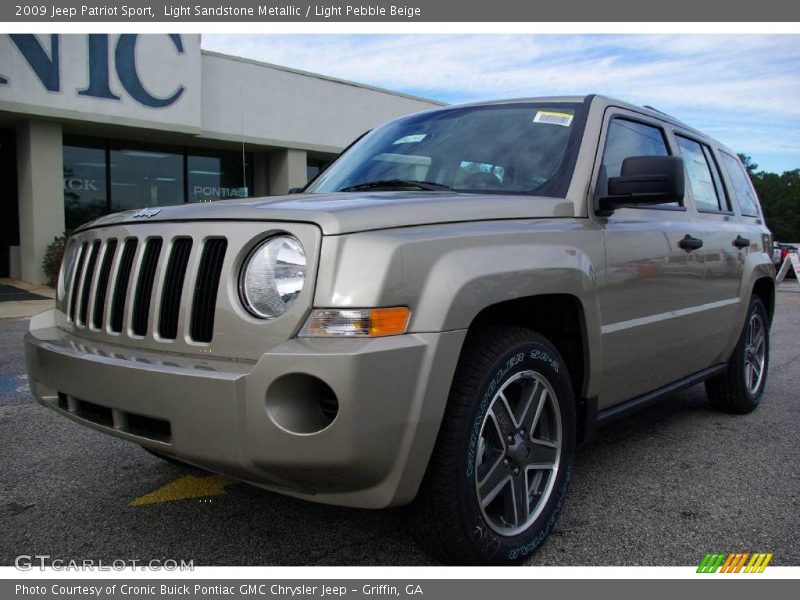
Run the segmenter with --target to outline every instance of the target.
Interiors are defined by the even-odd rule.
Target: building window
[[[330,161],[329,160],[315,159],[307,159],[307,182],[309,182],[321,172]]]
[[[249,154],[235,151],[204,151],[198,152],[193,149],[187,157],[188,177],[188,202],[198,202],[250,197],[252,191],[252,172]]]
[[[65,227],[68,232],[87,222],[106,214],[108,210],[106,149],[103,140],[72,138],[65,137],[63,149],[63,167],[65,214]]]
[[[145,207],[172,205],[185,202],[183,154],[180,149],[123,142],[115,142],[111,144],[110,155],[111,212],[115,212]]]
[[[63,142],[65,220],[68,232],[87,222],[109,213],[146,207],[247,197],[252,196],[252,154],[239,151],[198,149],[66,135]]]

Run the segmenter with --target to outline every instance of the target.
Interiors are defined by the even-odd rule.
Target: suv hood
[[[508,219],[574,217],[573,202],[562,198],[514,195],[497,195],[463,194],[450,192],[390,191],[319,194],[304,194],[187,204],[154,208],[149,211],[132,210],[109,215],[82,226],[81,230],[97,227],[138,222],[207,220],[222,221],[306,222],[318,225],[326,236],[389,228],[456,222]]]

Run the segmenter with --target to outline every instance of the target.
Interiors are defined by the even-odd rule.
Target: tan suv
[[[158,455],[233,476],[268,489],[324,503],[373,508],[414,502],[418,535],[439,560],[458,563],[515,563],[534,552],[556,522],[567,491],[576,445],[589,439],[595,427],[703,380],[714,408],[746,414],[760,402],[766,383],[774,289],[771,237],[745,170],[733,153],[718,142],[660,112],[598,96],[527,99],[442,108],[395,120],[365,135],[296,196],[152,208],[112,215],[85,225],[71,237],[59,278],[56,309],[33,318],[25,344],[32,388],[41,403],[82,424],[133,442]]]

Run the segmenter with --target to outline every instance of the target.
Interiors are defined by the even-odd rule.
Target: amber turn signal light
[[[314,309],[300,333],[300,337],[379,337],[403,334],[407,329],[410,317],[410,310],[406,307],[393,307],[389,308],[355,309]]]

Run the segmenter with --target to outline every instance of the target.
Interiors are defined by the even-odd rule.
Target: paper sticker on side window
[[[552,111],[547,111],[539,110],[536,114],[533,120],[534,123],[552,124],[567,127],[571,125],[574,115],[569,113]]]

